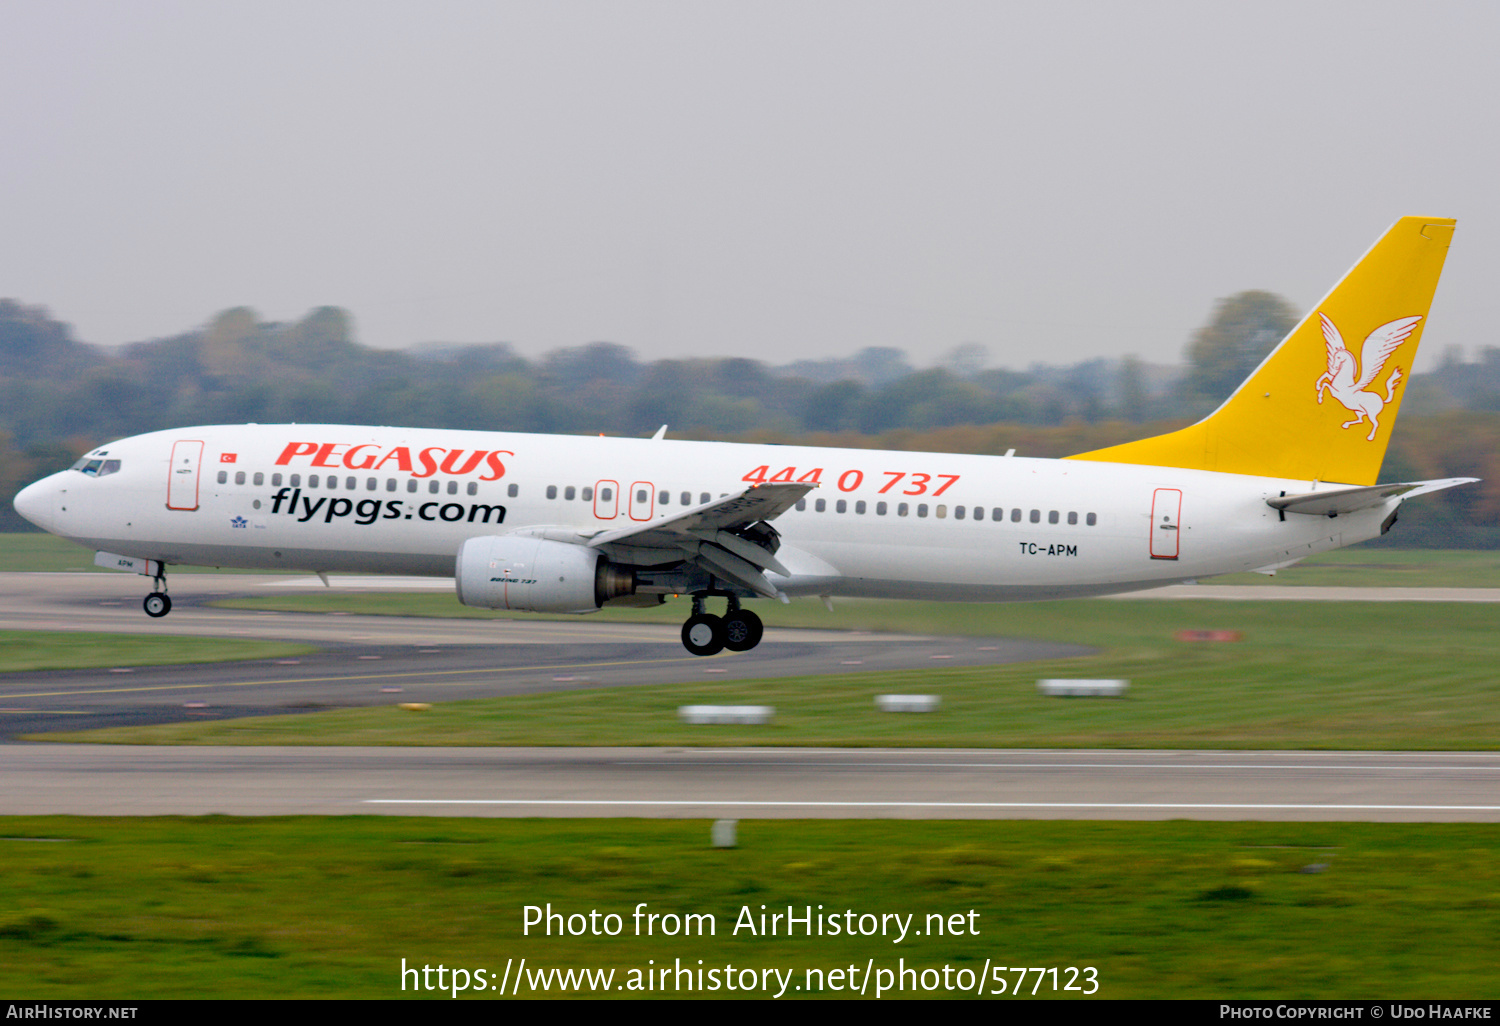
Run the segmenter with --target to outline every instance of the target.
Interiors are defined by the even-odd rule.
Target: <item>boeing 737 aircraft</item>
[[[1237,571],[1273,569],[1387,532],[1403,499],[1474,479],[1375,484],[1454,228],[1453,220],[1409,216],[1396,223],[1221,406],[1201,422],[1176,432],[1059,460],[665,440],[541,435],[338,425],[225,425],[156,432],[109,443],[16,495],[16,510],[43,529],[97,550],[96,563],[154,578],[144,609],[155,618],[170,612],[165,570],[173,565],[454,576],[460,602],[486,608],[583,614],[607,605],[655,605],[671,594],[693,597],[682,643],[698,656],[754,648],[763,626],[742,600],[834,595],[976,601],[1031,600],[1123,592]],[[726,600],[725,616],[707,612],[709,598]]]

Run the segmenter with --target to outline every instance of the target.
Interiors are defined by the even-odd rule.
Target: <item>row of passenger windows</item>
[[[902,518],[911,515],[913,504],[917,518],[927,518],[930,513],[938,519],[948,518],[950,511],[946,504],[929,505],[902,502],[895,504],[895,515]],[[952,517],[957,520],[972,519],[980,522],[986,519],[986,508],[981,506],[968,507],[960,505],[952,507]],[[1008,518],[1012,523],[1020,523],[1026,520],[1036,525],[1042,522],[1043,510],[1033,508],[1028,512],[1020,508],[1010,508]],[[1065,514],[1057,510],[1046,511],[1046,522],[1054,525],[1062,523],[1065,515],[1067,525],[1077,525],[1080,521],[1080,513],[1071,510]],[[999,522],[1007,519],[1007,510],[1001,506],[988,509],[988,519]],[[838,499],[833,504],[834,513],[849,513],[851,504],[848,500]],[[885,516],[889,511],[889,503],[882,501],[874,503],[874,515]],[[864,500],[856,500],[852,504],[854,514],[866,514],[868,507]],[[813,501],[814,512],[825,512],[828,508],[828,500],[819,498]],[[1083,522],[1088,526],[1097,525],[1097,513],[1085,513]],[[795,507],[800,511],[808,509],[808,500],[802,498]]]
[[[547,499],[554,500],[560,496],[566,501],[572,501],[576,499],[587,502],[594,500],[594,488],[589,486],[581,487],[548,485],[545,493]],[[656,503],[660,506],[670,506],[673,501],[673,493],[663,490],[657,494]],[[602,502],[610,502],[614,500],[613,487],[600,487],[598,499]],[[650,501],[650,492],[646,489],[637,489],[634,500],[636,504],[642,505]],[[692,492],[683,491],[678,494],[678,504],[685,506],[694,505]],[[710,502],[712,496],[707,491],[698,494],[698,504]]]
[[[329,490],[339,490],[341,481],[337,475],[308,475],[304,486],[301,474],[293,473],[288,476],[285,482],[288,487],[325,488]],[[266,476],[262,471],[247,475],[246,471],[235,471],[234,476],[234,485],[245,485],[247,481],[255,486],[264,486]],[[444,491],[450,495],[457,495],[459,491],[459,482],[452,480],[447,481],[445,490],[442,483],[434,479],[427,482],[427,493],[436,495]],[[342,490],[354,491],[359,489],[360,483],[358,477],[348,476],[343,479]],[[380,479],[373,477],[364,478],[364,491],[380,491]],[[395,493],[398,489],[398,479],[389,478],[384,481],[384,491]],[[405,491],[409,493],[417,493],[420,489],[420,482],[415,479],[407,479]],[[274,472],[270,477],[271,487],[281,487],[283,483],[283,474]],[[479,488],[477,482],[471,481],[466,484],[466,495],[477,495]],[[229,484],[229,472],[221,469],[217,476],[218,484]],[[518,486],[513,483],[508,486],[507,495],[513,498],[518,495]]]
[[[953,520],[1002,521],[1007,519],[1006,508],[956,505],[951,510]],[[908,517],[915,506],[915,517],[945,519],[950,515],[949,505],[895,503],[895,516]],[[285,482],[290,487],[340,489],[340,478],[336,475],[308,475],[304,486],[301,474],[292,473]],[[548,499],[593,501],[595,488],[548,485],[545,494]],[[1010,523],[1042,523],[1043,510],[1012,508],[1007,512]],[[870,507],[865,500],[833,500],[833,511],[842,514],[851,510],[858,515],[866,514]],[[233,476],[235,485],[265,485],[265,473],[236,471]],[[1046,523],[1061,524],[1065,515],[1067,524],[1076,525],[1081,521],[1079,512],[1046,511]],[[459,494],[459,481],[448,480],[444,489],[438,480],[428,480],[428,494]],[[359,478],[349,475],[343,479],[343,491],[359,490]],[[663,490],[657,494],[657,505],[668,506],[673,503],[673,493]],[[677,494],[678,505],[693,506],[693,492],[683,491]],[[890,503],[879,501],[874,504],[874,515],[885,516],[890,512]],[[813,510],[820,513],[829,510],[829,500],[820,498],[812,501]],[[365,491],[379,491],[380,479],[368,476],[364,481]],[[651,494],[645,489],[638,489],[634,498],[637,505],[648,502]],[[600,487],[599,501],[612,502],[614,488]],[[405,491],[416,494],[421,489],[419,480],[407,479]],[[385,492],[398,491],[398,479],[387,478],[384,485]],[[283,486],[283,474],[274,472],[270,477],[271,487]],[[1089,511],[1082,519],[1087,526],[1097,525],[1097,514]],[[466,495],[478,494],[478,482],[466,482]],[[229,483],[229,471],[220,470],[217,477],[219,485]],[[712,493],[702,492],[697,495],[698,505],[710,502]],[[807,511],[810,502],[804,498],[795,503],[797,511]],[[518,484],[510,483],[506,494],[512,498],[518,496]]]

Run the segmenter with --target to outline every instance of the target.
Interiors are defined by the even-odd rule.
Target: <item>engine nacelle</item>
[[[610,599],[635,594],[635,573],[611,566],[603,553],[583,546],[520,535],[471,537],[462,545],[456,558],[455,577],[459,602],[474,607],[527,611],[581,613],[594,612]]]

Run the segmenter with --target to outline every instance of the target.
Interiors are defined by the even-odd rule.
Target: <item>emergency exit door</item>
[[[1150,546],[1150,558],[1175,560],[1179,557],[1182,492],[1177,489],[1159,488],[1154,491],[1152,509]]]

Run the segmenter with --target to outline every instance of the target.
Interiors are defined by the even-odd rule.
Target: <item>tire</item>
[[[758,615],[749,610],[741,609],[727,615],[723,620],[723,626],[725,637],[725,647],[731,651],[741,652],[753,649],[760,643],[764,632],[764,626]]]
[[[154,592],[143,599],[143,607],[148,616],[155,618],[165,617],[170,611],[172,606],[170,597],[166,593]]]
[[[684,623],[681,636],[684,647],[692,654],[699,656],[712,656],[723,650],[725,646],[725,634],[723,622],[719,617],[708,614],[699,614],[691,617]]]

